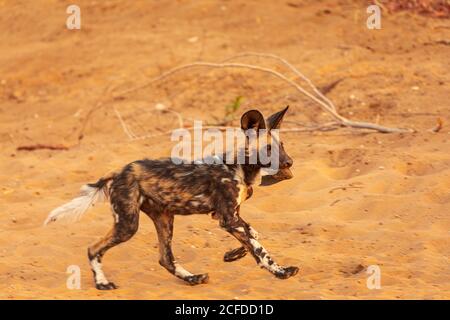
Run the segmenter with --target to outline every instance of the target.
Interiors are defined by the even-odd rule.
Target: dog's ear
[[[284,109],[271,115],[266,121],[269,128],[269,130],[276,129],[280,129],[280,128],[283,118],[289,107],[290,106],[286,106]]]
[[[266,129],[266,125],[265,120],[263,116],[260,111],[256,110],[250,110],[243,114],[241,118],[241,127],[244,131],[246,130],[253,129],[257,131],[262,129]]]

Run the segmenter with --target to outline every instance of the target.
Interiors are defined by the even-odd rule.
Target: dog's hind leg
[[[226,262],[232,262],[240,259],[247,255],[247,249],[243,246],[241,246],[241,247],[227,251],[224,255],[223,260]]]
[[[100,290],[109,290],[118,288],[115,284],[107,280],[103,272],[101,262],[103,257],[107,250],[132,238],[138,229],[139,219],[139,195],[138,190],[133,186],[124,187],[119,185],[116,189],[112,189],[111,196],[111,202],[113,214],[115,222],[113,228],[108,232],[106,236],[93,245],[88,248],[88,255],[92,271],[93,271],[96,288]]]
[[[149,204],[144,203],[140,210],[144,211],[153,221],[157,232],[159,243],[160,258],[159,263],[171,273],[177,277],[185,281],[191,285],[195,285],[208,282],[208,274],[193,274],[186,270],[175,261],[171,246],[173,231],[174,216],[169,212],[165,212],[155,213]]]
[[[241,247],[227,251],[224,255],[224,258],[223,258],[225,262],[232,262],[240,259],[244,257],[245,257],[248,252],[245,246],[241,246]],[[259,237],[258,232],[253,228],[249,225],[248,224],[249,231],[253,238],[257,240]]]
[[[227,251],[224,255],[224,258],[223,258],[225,262],[232,262],[240,259],[244,257],[245,257],[248,252],[245,246],[241,246],[241,247]],[[259,238],[258,232],[253,228],[249,225],[247,224],[250,233],[252,237],[256,240]]]

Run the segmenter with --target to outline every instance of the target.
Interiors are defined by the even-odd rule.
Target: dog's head
[[[279,130],[284,116],[288,109],[288,106],[282,110],[273,114],[266,119],[259,110],[254,110],[247,111],[241,118],[241,127],[247,135],[246,153],[251,153],[251,149],[257,152],[257,165],[267,169],[274,173],[263,177],[262,185],[272,184],[283,180],[292,178],[293,176],[290,167],[294,164],[292,159],[285,150],[279,135]],[[254,141],[253,147],[250,140]]]

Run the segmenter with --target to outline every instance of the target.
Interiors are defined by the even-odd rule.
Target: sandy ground
[[[0,220],[0,299],[303,299],[450,299],[450,216],[450,107],[449,20],[425,18],[405,12],[382,17],[382,30],[368,30],[365,26],[366,13],[363,1],[132,1],[76,1],[82,11],[82,30],[65,29],[67,1],[10,1],[0,1]],[[172,67],[197,60],[220,61],[243,51],[271,52],[287,58],[320,86],[343,79],[329,94],[342,114],[349,118],[417,129],[414,134],[384,134],[345,129],[330,132],[284,133],[285,148],[294,159],[294,179],[273,186],[255,188],[254,196],[242,206],[242,214],[263,235],[261,240],[280,264],[301,266],[300,274],[288,280],[279,280],[257,267],[250,256],[233,263],[222,262],[223,253],[239,244],[207,216],[176,217],[174,250],[178,260],[193,273],[209,272],[210,284],[193,287],[185,285],[159,266],[156,235],[151,221],[142,214],[139,232],[132,240],[109,251],[104,260],[105,272],[121,289],[103,293],[94,288],[85,248],[107,232],[113,221],[107,205],[99,205],[76,224],[41,227],[50,210],[74,197],[83,183],[96,181],[100,176],[135,159],[168,156],[173,145],[168,135],[129,143],[111,107],[115,106],[139,134],[163,132],[177,126],[176,117],[153,110],[155,103],[164,103],[188,117],[213,122],[236,96],[244,96],[242,110],[257,106],[267,114],[291,104],[285,128],[294,127],[293,121],[306,123],[330,121],[318,107],[282,82],[266,74],[241,70],[183,72],[155,85],[107,103],[90,117],[81,145],[77,145],[77,134],[89,110],[112,90],[118,92],[138,85]],[[38,143],[70,145],[69,151],[17,151],[16,147]],[[81,290],[68,290],[66,269],[72,264],[81,267]],[[381,289],[368,290],[366,268],[377,264],[381,270]],[[243,59],[247,62],[278,68],[271,61]],[[429,133],[441,117],[444,127],[439,133]]]

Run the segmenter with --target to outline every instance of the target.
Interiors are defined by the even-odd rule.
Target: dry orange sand
[[[78,1],[82,11],[82,31],[70,31],[65,28],[66,4],[60,1],[0,1],[0,130],[0,299],[319,299],[450,299],[449,237],[450,227],[450,111],[449,101],[450,49],[444,40],[450,37],[450,20],[431,19],[405,13],[383,16],[383,30],[371,31],[365,28],[365,6],[355,1],[292,1],[288,4],[263,1],[210,2],[206,1],[136,1],[132,4],[118,1]],[[164,103],[188,117],[211,121],[223,115],[225,106],[238,95],[244,96],[243,110],[257,106],[267,114],[291,104],[284,127],[294,127],[296,122],[330,121],[315,105],[276,79],[261,73],[241,71],[185,72],[157,86],[110,103],[92,115],[82,144],[63,151],[17,152],[17,146],[38,143],[74,145],[82,120],[99,98],[108,95],[106,87],[123,89],[134,87],[169,68],[197,60],[219,61],[243,51],[274,52],[288,59],[320,86],[343,78],[329,95],[342,114],[350,118],[418,129],[418,133],[388,135],[343,129],[319,133],[284,133],[285,147],[294,160],[294,179],[268,187],[255,187],[254,196],[242,206],[241,214],[262,234],[262,242],[280,264],[301,266],[298,276],[281,281],[257,267],[250,256],[233,263],[222,263],[223,253],[239,244],[218,227],[217,222],[205,216],[175,217],[174,251],[177,258],[191,273],[209,272],[210,284],[193,287],[187,286],[159,266],[156,234],[150,220],[142,214],[139,233],[130,241],[111,250],[104,258],[105,274],[121,288],[106,293],[95,290],[86,255],[87,246],[106,233],[113,221],[107,204],[94,207],[78,224],[41,226],[50,210],[74,197],[83,183],[96,181],[103,174],[139,158],[169,156],[172,145],[168,136],[128,143],[111,106],[120,107],[126,117],[139,108],[137,116],[141,132],[156,133],[175,127],[177,121],[152,109],[155,103]],[[81,267],[81,290],[66,289],[66,268],[73,264]],[[372,264],[381,267],[381,290],[368,290],[366,268]],[[428,132],[440,117],[445,125],[439,133]]]

